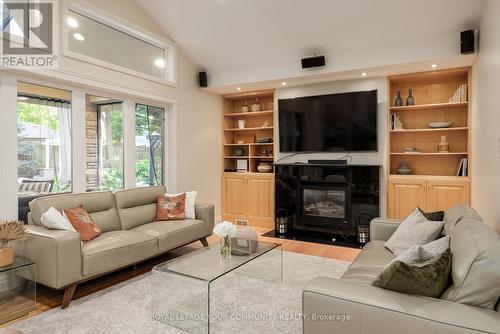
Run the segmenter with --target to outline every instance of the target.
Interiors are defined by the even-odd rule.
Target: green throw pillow
[[[444,219],[444,211],[426,212],[419,208],[418,208],[423,215],[430,221],[443,221]]]
[[[371,284],[378,287],[403,293],[439,298],[449,285],[449,281],[451,269],[451,251],[448,247],[446,251],[436,257],[422,263],[416,264],[407,264],[397,260],[392,262],[381,272],[379,277]]]

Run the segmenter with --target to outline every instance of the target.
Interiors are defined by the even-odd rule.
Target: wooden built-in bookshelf
[[[262,173],[258,171],[259,164],[264,163],[269,165],[275,161],[274,142],[274,118],[275,112],[274,89],[225,95],[222,98],[222,186],[222,219],[241,224],[270,228],[274,227],[274,175],[273,168],[268,172]],[[250,108],[257,101],[261,106],[261,111],[245,111],[241,109],[245,104]],[[247,171],[237,171],[237,161],[246,161]],[[238,120],[245,120],[245,128],[239,128]],[[268,138],[270,142],[262,143],[257,141],[264,138]],[[243,155],[236,155],[238,149],[244,149]]]
[[[274,162],[274,89],[247,93],[240,93],[223,96],[223,111],[222,115],[223,133],[223,169],[227,172],[236,172],[236,159],[248,160],[248,172],[253,173],[257,173],[257,167],[261,161],[270,162]],[[261,105],[261,111],[256,111],[242,112],[242,108],[245,104],[250,107],[257,102]],[[235,156],[235,149],[239,148],[245,151],[244,155],[240,156]],[[257,141],[263,138],[270,138],[270,143],[258,143]],[[238,123],[239,120],[245,120],[245,128],[239,128]],[[263,153],[267,150],[267,154]],[[237,143],[240,141],[244,143]]]
[[[388,149],[388,216],[394,218],[403,218],[415,205],[423,208],[444,210],[457,203],[470,203],[471,147],[471,67],[392,76],[388,78],[388,129],[387,133]],[[415,105],[394,106],[397,94],[400,90],[404,105],[410,88],[412,88]],[[467,85],[463,100],[454,102],[449,101],[460,86]],[[458,166],[462,158],[467,158],[467,174],[457,176]],[[441,136],[446,136],[449,146],[448,152],[439,152],[438,146]],[[452,122],[451,126],[446,128],[432,128],[427,124],[431,122]],[[411,175],[400,175],[397,170],[403,162],[411,169]],[[403,125],[402,129],[393,127],[393,119],[396,115]],[[405,148],[419,148],[420,152],[406,153]]]

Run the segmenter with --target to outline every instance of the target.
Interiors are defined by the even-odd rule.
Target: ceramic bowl
[[[451,126],[452,124],[452,122],[432,122],[428,123],[428,125],[430,128],[447,128]]]

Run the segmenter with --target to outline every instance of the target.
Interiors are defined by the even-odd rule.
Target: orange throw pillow
[[[87,242],[91,240],[100,235],[102,231],[92,219],[87,211],[83,208],[82,204],[77,207],[72,209],[65,209],[63,210],[66,216],[75,229],[80,233],[80,238],[83,242]]]
[[[183,193],[175,196],[157,196],[157,202],[156,219],[157,221],[174,220],[181,220],[185,219],[185,203],[186,195],[187,194]]]

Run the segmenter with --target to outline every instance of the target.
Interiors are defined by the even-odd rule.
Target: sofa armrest
[[[395,231],[399,225],[401,221],[393,219],[383,218],[376,218],[371,221],[370,226],[370,240],[376,240],[387,241],[392,235]]]
[[[204,221],[205,222],[206,230],[206,236],[208,236],[212,234],[214,226],[215,215],[214,210],[214,204],[196,203],[195,206],[195,215],[196,219],[199,219]]]
[[[439,299],[404,294],[368,285],[322,277],[317,277],[308,283],[303,291],[304,334],[329,333],[343,334],[394,333],[416,334],[425,333],[464,333],[497,333],[500,326],[500,313],[480,308]],[[334,319],[329,315],[338,315]]]
[[[26,229],[28,234],[27,239],[22,245],[20,251],[21,255],[35,262],[37,270],[37,281],[47,286],[57,289],[63,288],[82,279],[82,260],[80,234],[77,232],[57,230],[51,230],[41,226],[28,225]]]

